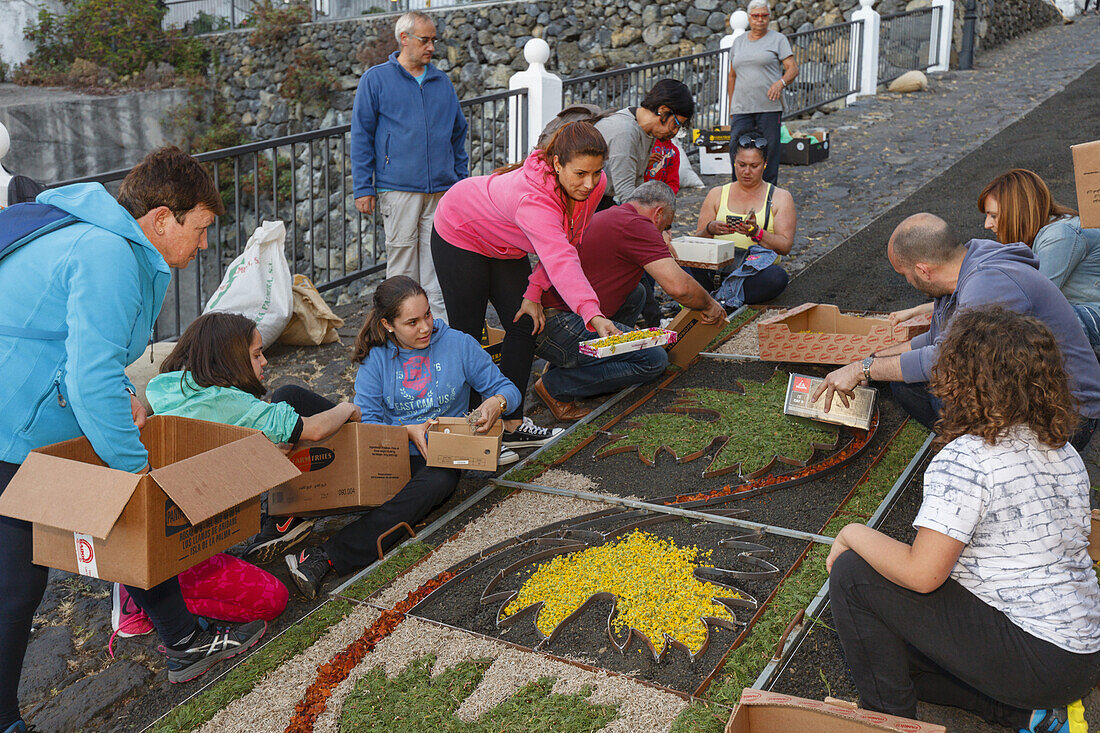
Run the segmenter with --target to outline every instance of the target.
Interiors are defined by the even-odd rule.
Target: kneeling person
[[[600,301],[601,311],[613,315],[612,320],[623,331],[633,330],[644,302],[644,291],[639,284],[643,274],[649,273],[666,292],[684,306],[702,311],[707,324],[725,319],[725,311],[670,255],[667,233],[675,214],[675,197],[667,183],[650,180],[635,189],[625,203],[596,213],[579,246],[581,266]],[[579,344],[594,337],[577,314],[569,312],[555,290],[543,294],[546,324],[538,339],[536,353],[550,363],[550,368],[535,384],[536,392],[559,420],[576,420],[589,412],[571,401],[605,393],[648,381],[663,372],[669,362],[664,348],[655,347],[599,359],[579,353]]]

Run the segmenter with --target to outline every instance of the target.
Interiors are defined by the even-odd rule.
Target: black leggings
[[[453,493],[460,477],[460,470],[426,466],[422,457],[414,455],[410,457],[411,479],[397,495],[343,528],[322,545],[338,575],[344,575],[369,564],[377,558],[378,536],[403,521],[413,526]],[[283,386],[273,392],[271,402],[287,402],[303,417],[312,416],[336,406],[331,401],[306,389],[295,386]],[[382,542],[384,551],[405,537],[403,532],[394,532]]]
[[[0,517],[0,546],[5,552],[4,562],[0,564],[0,730],[4,730],[20,718],[17,693],[25,653],[28,645],[33,616],[45,593],[48,569],[32,563],[32,524],[8,517]],[[174,644],[195,630],[195,618],[186,608],[177,578],[174,577],[148,590],[126,586],[136,604],[147,613],[164,644]],[[4,490],[20,466],[0,461],[0,495]]]
[[[527,315],[515,324],[513,320],[521,305],[531,271],[527,256],[516,259],[496,259],[458,248],[445,241],[433,227],[431,238],[433,260],[447,310],[449,325],[478,339],[482,336],[487,304],[491,302],[505,330],[505,337],[502,343],[500,369],[503,375],[520,389],[521,401],[503,418],[520,420],[523,416],[523,404],[530,378],[536,339],[532,332],[534,324]]]

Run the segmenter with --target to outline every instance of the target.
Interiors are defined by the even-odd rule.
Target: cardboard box
[[[107,468],[95,453],[86,437],[38,448],[29,455],[0,498],[0,513],[33,523],[33,562],[41,565],[148,589],[258,532],[261,493],[299,474],[297,469],[260,431],[172,416],[152,416],[141,432],[141,440],[149,452],[150,473],[138,474]]]
[[[398,493],[410,481],[410,468],[408,439],[405,427],[356,423],[348,423],[333,435],[323,441],[299,443],[289,458],[301,471],[301,475],[273,489],[268,496],[268,513],[273,516],[289,516],[307,514],[329,514],[380,505]]]
[[[671,240],[670,244],[674,257],[678,264],[687,267],[695,267],[707,269],[720,269],[733,263],[737,255],[737,250],[733,241],[690,236],[681,236]]]
[[[1075,177],[1078,209],[1082,228],[1100,228],[1100,140],[1091,142],[1071,146]]]
[[[580,342],[579,347],[580,353],[598,358],[605,358],[619,354],[628,353],[658,346],[665,346],[676,342],[678,334],[674,331],[653,327],[628,333],[645,336],[609,345],[597,346],[603,339],[602,337]]]
[[[1100,510],[1093,509],[1091,513],[1091,528],[1088,552],[1091,559],[1095,562],[1100,562]]]
[[[483,330],[480,342],[484,350],[489,353],[494,364],[500,365],[502,344],[506,332],[502,329],[491,327],[487,323],[483,326]]]
[[[831,733],[864,733],[868,731],[891,731],[907,733],[947,733],[944,726],[863,710],[841,701],[817,701],[761,690],[747,688],[742,691],[740,701],[725,728],[725,733],[792,733],[796,732]]]
[[[834,395],[830,410],[826,413],[824,407],[825,400],[824,395],[815,403],[811,401],[811,397],[824,380],[819,377],[791,373],[789,379],[783,412],[788,415],[807,418],[823,422],[854,427],[865,430],[869,430],[874,413],[874,406],[877,390],[867,387],[857,386],[854,391],[854,397],[849,399],[849,403],[846,408],[838,396]]]
[[[501,449],[503,425],[499,419],[486,433],[476,433],[464,418],[440,417],[436,425],[431,426],[427,434],[427,454],[425,458],[427,466],[493,471],[497,469]]]
[[[674,318],[667,328],[677,332],[676,343],[667,348],[670,362],[682,368],[686,368],[705,347],[729,324],[725,320],[713,325],[703,324],[701,311],[685,308]]]
[[[729,151],[730,128],[729,125],[706,129],[695,129],[692,133],[692,142],[698,146],[699,166],[701,175],[732,175],[732,167]]]
[[[847,364],[892,345],[905,342],[930,329],[931,314],[916,317],[892,327],[886,318],[860,317],[842,314],[837,306],[806,303],[782,314],[761,320],[758,326],[759,355],[762,360],[806,363]]]
[[[781,144],[781,165],[809,165],[819,162],[828,158],[830,146],[830,137],[828,132],[823,130],[813,130],[795,134],[792,140]],[[816,143],[810,139],[810,135],[817,139]]]

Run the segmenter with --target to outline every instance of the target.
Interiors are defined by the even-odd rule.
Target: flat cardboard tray
[[[789,377],[784,407],[784,414],[812,419],[818,421],[869,430],[872,421],[877,390],[860,386],[856,386],[854,398],[849,400],[849,405],[845,407],[839,396],[835,394],[830,409],[827,413],[824,408],[824,395],[814,404],[810,400],[814,392],[823,382],[823,378],[793,373]]]
[[[602,338],[585,341],[579,344],[579,349],[581,353],[598,358],[605,358],[610,356],[638,351],[647,348],[662,346],[675,343],[677,339],[676,331],[654,328],[637,330],[629,333],[649,332],[651,336],[605,346],[597,347],[596,345]]]

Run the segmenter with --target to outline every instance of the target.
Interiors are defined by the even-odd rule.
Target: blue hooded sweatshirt
[[[447,76],[432,64],[426,65],[424,81],[420,84],[397,60],[398,55],[395,51],[385,63],[371,67],[361,77],[354,101],[351,128],[351,158],[355,198],[377,195],[378,190],[435,193],[446,191],[457,181],[468,176],[468,156],[465,149],[467,124],[452,84]]]
[[[904,382],[928,382],[937,357],[939,346],[946,334],[951,319],[958,310],[996,304],[1019,313],[1032,316],[1044,322],[1056,338],[1063,355],[1072,393],[1077,402],[1079,414],[1086,418],[1100,417],[1100,366],[1073,308],[1055,284],[1039,271],[1039,264],[1032,250],[1024,244],[1002,244],[993,240],[974,239],[967,243],[967,252],[963,260],[954,292],[935,299],[931,330],[911,340],[911,350],[899,355]]]
[[[148,240],[135,220],[99,183],[83,183],[45,191],[36,200],[59,207],[81,221],[38,238],[7,256],[0,264],[0,323],[7,326],[67,332],[63,341],[0,336],[0,461],[21,463],[31,449],[85,435],[98,456],[112,469],[139,471],[148,460],[133,419],[124,368],[140,356],[147,345],[170,279],[170,270],[163,257]]]
[[[518,388],[506,378],[477,341],[467,334],[450,328],[440,319],[435,319],[431,342],[427,348],[415,350],[399,348],[389,341],[384,347],[375,347],[369,351],[356,376],[354,402],[361,410],[363,423],[409,426],[440,417],[461,417],[468,411],[471,389],[485,396],[502,394],[511,410],[521,398]],[[410,448],[415,455],[420,453],[410,441]]]

